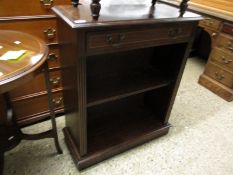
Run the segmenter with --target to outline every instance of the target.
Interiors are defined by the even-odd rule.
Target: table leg
[[[2,152],[0,152],[0,175],[3,175],[4,169],[4,153]]]
[[[52,89],[49,79],[48,63],[46,62],[44,66],[44,73],[45,77],[46,85],[48,96],[48,102],[50,114],[52,124],[52,128],[53,136],[56,148],[58,153],[61,154],[62,154],[62,151],[60,147],[58,139],[57,130],[56,122],[55,118],[54,105],[52,99],[53,101],[52,94]]]

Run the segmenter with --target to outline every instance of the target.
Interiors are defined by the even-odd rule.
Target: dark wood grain
[[[200,16],[189,12],[185,13],[184,17],[179,17],[179,8],[172,7],[161,3],[157,3],[153,10],[150,4],[124,4],[117,2],[101,0],[101,9],[98,20],[92,20],[90,5],[90,1],[79,1],[83,4],[75,8],[68,6],[57,6],[52,9],[58,14],[58,36],[61,43],[61,56],[67,57],[61,61],[64,90],[64,103],[66,114],[66,128],[64,129],[65,139],[72,156],[79,169],[83,169],[135,146],[167,133],[169,129],[168,119],[173,105],[188,55],[192,43],[195,30]]]
[[[14,64],[12,64],[12,61],[1,61],[0,68],[1,72],[0,81],[0,93],[2,93],[10,90],[16,87],[19,83],[23,85],[23,81],[28,81],[33,79],[38,73],[37,69],[45,62],[48,52],[48,48],[45,46],[41,40],[36,38],[31,35],[27,34],[23,35],[22,34],[21,32],[1,30],[0,33],[1,36],[0,41],[2,48],[1,50],[0,48],[0,56],[11,50],[26,50],[27,52],[20,61],[14,61],[13,60]],[[19,41],[22,43],[18,45],[14,44],[15,40],[16,37],[18,42]],[[15,38],[14,37],[11,36],[15,36]]]

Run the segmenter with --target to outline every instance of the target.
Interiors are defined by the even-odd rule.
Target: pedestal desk
[[[170,126],[168,121],[172,107],[193,40],[193,36],[197,25],[201,17],[191,12],[184,13],[183,8],[185,4],[181,5],[181,9],[160,3],[153,6],[150,1],[129,3],[123,1],[101,0],[101,12],[98,15],[99,1],[81,1],[77,8],[70,6],[54,6],[53,11],[57,14],[58,36],[61,47],[61,56],[65,58],[61,60],[62,73],[64,89],[64,101],[66,117],[65,139],[71,153],[79,169],[85,168],[121,152],[167,133]]]

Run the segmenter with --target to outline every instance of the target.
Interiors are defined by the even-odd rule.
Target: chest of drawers
[[[57,29],[56,18],[54,14],[51,9],[55,5],[65,4],[69,4],[72,2],[69,0],[26,0],[16,1],[0,0],[0,29],[11,30],[15,30],[25,32],[33,35],[40,38],[48,44],[49,48],[49,54],[48,59],[51,79],[50,80],[53,87],[54,102],[56,107],[56,113],[59,114],[63,112],[63,88],[61,83],[60,64],[59,44],[57,38]],[[17,120],[20,125],[27,125],[45,119],[48,115],[47,96],[45,90],[44,78],[41,74],[32,81],[10,92],[10,98],[15,114]]]

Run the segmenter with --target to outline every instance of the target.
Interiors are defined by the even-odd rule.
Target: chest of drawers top
[[[17,1],[1,0],[0,3],[0,17],[4,17],[21,16],[26,16],[45,15],[53,15],[51,8],[55,5],[66,4],[71,4],[70,0],[23,0]]]

